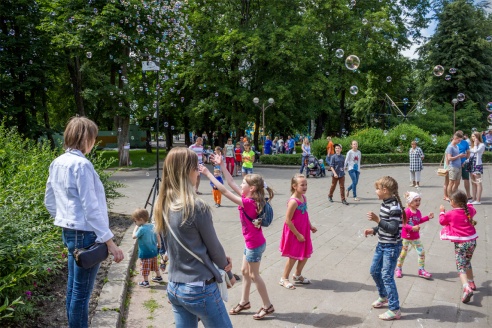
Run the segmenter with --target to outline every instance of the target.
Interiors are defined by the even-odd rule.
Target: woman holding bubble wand
[[[482,183],[483,166],[482,163],[482,156],[485,150],[485,145],[482,141],[481,136],[479,132],[473,132],[471,137],[472,143],[472,147],[470,151],[471,155],[469,159],[472,169],[471,173],[472,187],[472,199],[468,202],[474,205],[481,205]]]

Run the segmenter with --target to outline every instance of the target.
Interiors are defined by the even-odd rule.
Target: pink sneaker
[[[396,269],[395,270],[395,277],[398,278],[402,278],[402,270],[398,268]]]
[[[476,286],[474,282],[475,281],[468,281],[468,284],[471,290],[475,291],[476,290]]]
[[[473,295],[473,293],[472,289],[468,286],[466,286],[463,290],[462,302],[464,303],[468,303]]]
[[[426,279],[430,279],[432,276],[432,274],[423,269],[419,269],[418,272],[419,277],[425,278]]]

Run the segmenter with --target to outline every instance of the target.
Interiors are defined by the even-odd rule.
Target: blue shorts
[[[242,173],[249,174],[253,174],[253,168],[248,168],[242,167]]]
[[[260,262],[263,254],[266,248],[266,241],[264,244],[256,248],[250,249],[249,249],[246,247],[245,246],[244,253],[247,262]]]

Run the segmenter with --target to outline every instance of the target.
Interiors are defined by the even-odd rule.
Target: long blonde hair
[[[155,230],[160,233],[166,231],[166,225],[163,220],[169,220],[170,211],[182,213],[182,223],[186,223],[187,220],[194,215],[195,206],[198,202],[205,210],[210,210],[209,206],[197,197],[194,187],[191,182],[189,177],[191,172],[198,170],[198,158],[195,152],[187,148],[182,147],[178,147],[172,149],[166,157],[163,167],[162,174],[162,181],[159,190],[159,195],[154,207],[155,221]]]
[[[274,196],[273,188],[272,190],[270,187],[265,188],[265,183],[261,175],[257,174],[249,174],[244,177],[244,179],[249,186],[254,186],[255,190],[251,194],[251,198],[255,200],[257,210],[257,214],[260,214],[264,207],[266,202],[265,197],[265,189],[267,190],[268,194],[268,200],[270,203]]]

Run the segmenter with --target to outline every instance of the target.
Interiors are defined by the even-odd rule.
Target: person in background
[[[282,154],[285,153],[285,149],[283,137],[281,135],[278,141],[278,152]]]
[[[414,139],[411,143],[411,147],[409,151],[410,171],[410,175],[411,187],[420,187],[420,180],[421,172],[423,168],[422,159],[423,161],[424,156],[423,152],[420,147],[417,146],[417,143]]]
[[[270,155],[272,152],[272,141],[270,140],[270,136],[266,136],[265,142],[263,147],[263,151],[265,155]]]
[[[304,173],[304,169],[311,153],[311,148],[310,143],[308,138],[307,137],[303,140],[302,144],[301,149],[302,147],[302,154],[301,163],[300,174],[302,174]]]
[[[158,251],[161,247],[160,243],[160,239],[154,231],[154,225],[148,222],[149,220],[149,214],[146,209],[138,208],[133,212],[131,217],[135,224],[135,227],[132,235],[133,239],[137,239],[138,243],[138,257],[140,260],[140,273],[142,274],[143,280],[137,284],[141,287],[147,288],[150,287],[148,279],[150,271],[155,272],[156,276],[152,278],[152,281],[159,283],[163,281],[160,271],[157,259]]]
[[[325,162],[326,162],[328,166],[330,163],[330,158],[335,152],[334,148],[334,144],[333,144],[331,136],[328,136],[327,139],[328,143],[326,148],[327,154]]]
[[[278,137],[275,137],[272,143],[272,146],[273,154],[277,154],[279,153],[278,148]]]
[[[287,143],[289,148],[289,152],[287,153],[292,154],[293,154],[295,150],[295,140],[290,136],[288,136]]]
[[[335,148],[335,155],[332,156],[330,166],[332,173],[332,181],[328,196],[328,200],[333,203],[333,194],[335,190],[337,183],[339,184],[342,204],[349,205],[345,198],[345,190],[344,186],[345,176],[344,168],[345,164],[345,159],[342,154],[341,156],[342,146],[336,143]]]
[[[221,206],[221,195],[222,195],[220,191],[213,183],[214,182],[210,182],[210,184],[212,188],[212,192],[215,204],[216,209],[217,208]],[[215,167],[213,172],[215,179],[222,184],[224,184],[221,174],[220,168],[220,164],[218,167]]]
[[[247,175],[248,174],[252,174],[253,172],[253,165],[255,158],[255,152],[251,150],[251,147],[249,143],[245,143],[244,146],[244,151],[242,154],[242,175],[243,177]]]
[[[459,185],[461,177],[462,170],[461,169],[461,158],[467,157],[465,153],[461,153],[457,145],[462,141],[463,134],[458,130],[454,135],[451,143],[447,146],[446,151],[446,159],[448,167],[448,171],[449,181],[447,189],[447,195],[449,196],[456,191]]]
[[[235,162],[234,157],[234,146],[232,143],[232,139],[228,138],[227,142],[223,149],[223,154],[225,157],[227,169],[230,173],[232,175],[234,175]]]
[[[94,284],[100,265],[98,264],[88,269],[77,266],[73,254],[75,248],[86,248],[96,242],[106,243],[109,251],[114,257],[114,262],[118,263],[122,261],[124,257],[123,251],[112,241],[113,234],[110,230],[106,197],[104,187],[93,165],[85,156],[93,149],[98,133],[98,127],[94,122],[85,117],[73,117],[68,123],[64,132],[64,153],[58,157],[50,164],[49,175],[46,186],[44,204],[50,214],[54,219],[54,224],[62,228],[62,236],[63,242],[68,251],[68,272],[66,302],[66,311],[70,328],[88,328],[89,303]]]
[[[472,147],[470,151],[471,155],[469,159],[472,169],[470,173],[472,181],[472,199],[468,202],[474,205],[481,205],[482,183],[483,167],[482,160],[482,156],[485,150],[485,146],[482,141],[481,136],[479,132],[474,132],[472,135]]]

